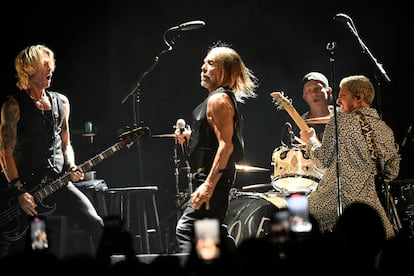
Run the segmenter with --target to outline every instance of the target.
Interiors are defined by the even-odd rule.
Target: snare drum
[[[317,168],[310,157],[305,146],[298,146],[289,148],[285,146],[280,146],[274,150],[271,163],[274,168],[274,171],[271,177],[272,186],[278,191],[284,194],[301,193],[309,194],[311,192],[315,189],[320,180],[323,175],[322,171]]]

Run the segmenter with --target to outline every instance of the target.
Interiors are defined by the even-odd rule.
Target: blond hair
[[[375,90],[373,85],[370,80],[366,76],[362,75],[351,75],[353,76],[349,76],[342,79],[339,85],[340,88],[344,87],[345,88],[350,91],[353,95],[354,96],[356,96],[361,93],[364,94],[364,98],[367,103],[371,105],[374,99],[375,95]]]
[[[39,44],[37,45],[29,46],[19,52],[15,59],[15,68],[17,75],[17,82],[16,84],[19,89],[24,90],[28,89],[28,85],[29,77],[34,73],[35,73],[41,64],[40,65],[42,54],[46,53],[50,58],[50,66],[52,71],[56,70],[55,69],[55,59],[53,51],[44,45]]]
[[[258,95],[254,92],[258,85],[258,79],[249,68],[246,67],[239,54],[233,49],[226,44],[218,43],[210,48],[208,52],[214,52],[218,68],[219,79],[222,87],[231,90],[234,94],[237,101],[243,103],[248,98],[254,98]]]

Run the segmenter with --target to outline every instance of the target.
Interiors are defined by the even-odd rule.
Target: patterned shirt
[[[394,236],[394,229],[378,196],[375,184],[375,164],[372,159],[366,140],[355,112],[346,113],[338,111],[337,118],[338,140],[338,156],[337,153],[335,128],[333,116],[326,125],[322,140],[322,146],[309,148],[311,157],[317,165],[326,169],[325,173],[315,190],[308,196],[310,212],[319,223],[321,231],[332,231],[337,221],[340,212],[338,196],[340,190],[342,211],[353,202],[364,202],[377,210],[384,224],[386,232],[388,238]],[[374,108],[360,108],[362,113],[373,130],[385,181],[390,182],[398,176],[400,163],[400,157],[392,129],[381,119]]]

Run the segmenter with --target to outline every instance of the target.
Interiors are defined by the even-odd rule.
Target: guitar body
[[[9,241],[16,241],[22,238],[29,228],[30,216],[27,215],[20,206],[17,198],[12,189],[0,189],[0,240]],[[38,172],[32,174],[31,179],[25,187],[33,197],[37,205],[36,209],[39,216],[47,216],[53,213],[55,209],[55,205],[51,206],[44,203],[44,199],[69,183],[70,179],[70,172],[67,172],[53,181],[48,181],[56,176],[45,176]],[[147,136],[151,133],[148,127],[139,127],[127,131],[121,134],[118,138],[118,142],[90,159],[79,165],[78,169],[84,172],[88,172],[92,168],[108,157],[125,147],[129,148],[136,142],[139,137]],[[2,187],[7,187],[7,184],[3,184]]]
[[[0,210],[3,210],[0,214],[0,239],[4,241],[16,241],[22,238],[25,234],[29,226],[30,219],[31,217],[25,213],[18,203],[18,199],[11,189],[0,191]],[[56,206],[52,204],[52,206],[44,204],[42,200],[35,200],[37,204],[36,210],[37,210],[39,216],[47,216],[53,213]],[[32,189],[29,193],[33,194],[42,187],[39,185]]]

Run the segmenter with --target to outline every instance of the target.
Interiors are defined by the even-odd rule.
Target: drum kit
[[[270,179],[270,183],[256,184],[231,189],[229,197],[229,206],[225,221],[228,226],[229,234],[233,236],[237,245],[246,238],[251,237],[262,237],[269,234],[272,214],[279,209],[287,208],[288,196],[298,193],[308,195],[316,188],[323,175],[323,171],[319,170],[314,164],[308,153],[305,145],[301,143],[293,144],[287,146],[283,144],[275,149],[272,154],[271,163],[273,170],[266,168],[241,164],[236,164],[236,172],[241,173],[267,173],[271,172]],[[185,192],[180,192],[178,185],[179,179],[176,178],[177,184],[177,203],[180,208],[188,199],[192,192],[192,182],[188,164],[183,167],[187,169],[187,175],[188,187]],[[178,177],[180,169],[178,165],[181,162],[175,149],[174,159],[177,166],[175,174]],[[165,138],[175,138],[175,134],[162,134],[158,135],[152,135],[152,137]],[[264,189],[268,191],[263,192],[257,192]]]
[[[274,170],[255,166],[236,164],[236,172],[241,173],[270,173],[270,183],[254,184],[231,189],[229,196],[229,206],[225,221],[228,226],[229,234],[233,236],[238,246],[245,238],[254,237],[259,238],[268,235],[271,231],[272,222],[278,210],[289,209],[288,203],[291,196],[295,194],[310,195],[316,188],[324,174],[324,170],[318,168],[309,155],[306,144],[300,139],[290,132],[290,143],[281,145],[275,148],[271,156],[271,164]],[[414,181],[410,179],[406,181],[393,181],[390,186],[390,191],[393,196],[398,214],[402,219],[402,223],[414,237]],[[192,178],[189,165],[187,161],[183,167],[179,165],[181,161],[177,151],[179,147],[176,140],[175,145],[174,158],[176,166],[177,203],[180,211],[189,198],[193,190],[192,183]],[[299,126],[322,124],[327,124],[329,116],[302,120],[292,107],[293,110],[289,109],[293,114],[289,113]],[[181,170],[185,170],[187,186],[184,193],[180,191],[178,175]],[[166,138],[175,138],[175,134],[159,134],[151,137]]]
[[[261,184],[255,184],[244,186],[240,190],[233,188],[230,193],[230,201],[227,215],[225,221],[228,226],[228,230],[238,246],[245,239],[250,237],[263,238],[271,232],[272,217],[278,210],[288,208],[288,199],[291,195],[299,193],[308,196],[317,186],[323,175],[323,171],[317,168],[310,157],[305,146],[300,144],[288,146],[283,145],[276,148],[273,153],[271,164],[273,168],[270,178],[272,182]],[[258,167],[249,167],[240,171],[247,172],[268,172],[271,170]],[[256,192],[264,189],[268,190],[264,192]]]

